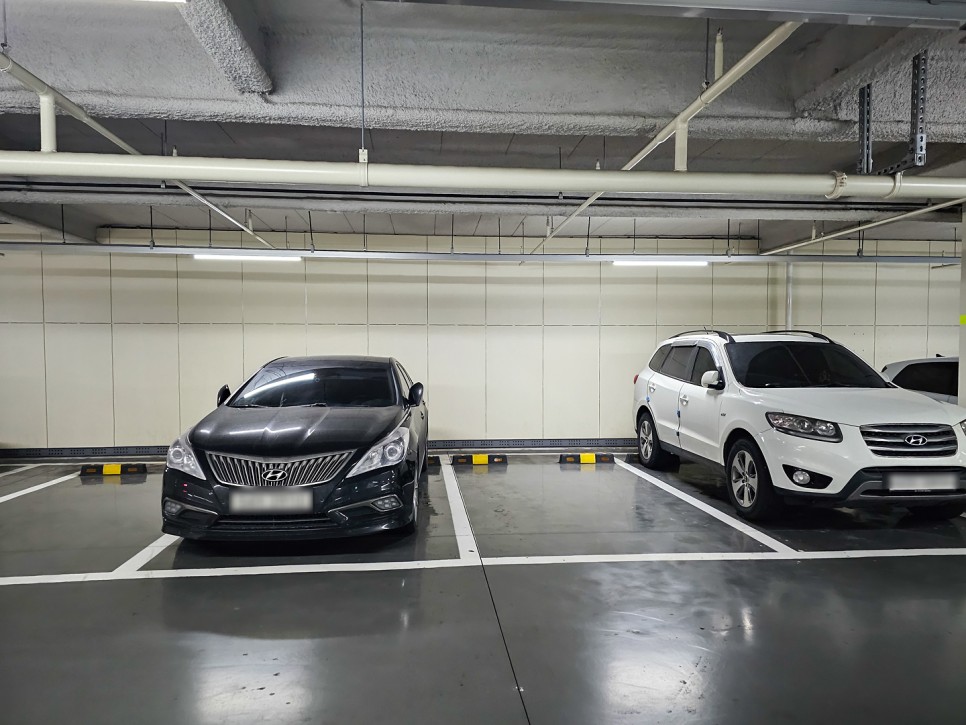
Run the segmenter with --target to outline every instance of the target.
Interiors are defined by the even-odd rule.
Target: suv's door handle
[[[656,390],[656,386],[652,384],[648,384],[648,390],[650,393],[654,393]]]
[[[686,406],[688,404],[689,400],[689,399],[686,395],[682,395],[679,399],[681,404]]]

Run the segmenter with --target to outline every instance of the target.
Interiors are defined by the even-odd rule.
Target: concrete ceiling
[[[696,17],[666,17],[667,10],[634,1],[631,5],[579,3],[576,10],[558,10],[559,2],[536,2],[526,9],[459,3],[368,2],[365,7],[366,144],[372,162],[566,168],[619,168],[699,92],[707,73],[707,31],[723,28],[728,66],[774,29],[773,13],[732,18],[709,2],[701,14],[720,17],[709,24]],[[192,0],[186,5],[109,0],[6,0],[5,41],[12,57],[80,104],[144,153],[292,159],[354,161],[360,142],[360,14],[356,0]],[[908,130],[911,55],[930,48],[929,125],[931,173],[966,175],[966,48],[961,31],[924,28],[893,18],[890,25],[808,24],[691,124],[690,169],[711,171],[818,172],[855,167],[857,87],[873,82],[877,163],[901,157]],[[488,235],[522,220],[538,234],[548,216],[563,218],[579,199],[354,193],[285,193],[266,187],[216,192],[229,209],[253,208],[268,229],[282,230],[286,216],[295,225],[314,208],[319,230],[361,230],[361,213],[383,233],[449,228],[449,214],[457,215],[457,228]],[[207,211],[189,208],[171,190],[108,182],[87,185],[0,179],[0,209],[59,227],[62,213],[66,230],[90,237],[98,226],[143,226],[153,205],[156,225],[207,228]],[[889,205],[787,203],[765,205],[729,198],[685,207],[681,200],[611,198],[590,209],[603,233],[620,233],[633,219],[669,234],[699,234],[735,219],[856,221],[886,215]],[[0,147],[19,150],[38,149],[37,97],[0,74]],[[59,121],[58,146],[63,151],[114,151],[110,144],[70,118]],[[673,147],[665,144],[638,169],[671,169]],[[941,11],[953,18],[960,9],[945,5]],[[794,11],[795,1],[770,3]]]

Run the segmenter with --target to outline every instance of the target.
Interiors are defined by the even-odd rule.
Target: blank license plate
[[[886,478],[886,488],[891,491],[947,491],[959,488],[959,476],[955,473],[930,473],[891,473]]]
[[[312,494],[310,490],[279,490],[274,491],[229,491],[229,513],[234,514],[295,514],[312,513]]]

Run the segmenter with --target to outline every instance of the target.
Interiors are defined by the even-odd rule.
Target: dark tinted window
[[[695,346],[680,346],[678,347],[673,347],[663,364],[661,372],[668,376],[683,380],[687,379],[687,373],[690,360]]]
[[[690,380],[694,385],[700,385],[702,376],[705,372],[717,370],[717,366],[710,351],[704,347],[698,346],[694,366]]]
[[[911,364],[903,369],[893,380],[896,385],[908,389],[936,394],[956,396],[958,391],[958,363],[948,361]]]
[[[281,364],[262,368],[231,402],[231,407],[347,406],[382,407],[397,404],[395,390],[391,380],[389,367],[334,367],[312,368]]]
[[[672,346],[668,344],[659,348],[655,353],[648,364],[649,368],[654,371],[660,371],[663,364]]]
[[[403,366],[397,363],[398,369],[402,377],[402,381],[405,387],[406,393],[411,388],[414,383]]]
[[[748,387],[849,387],[882,388],[887,386],[886,382],[870,367],[847,349],[835,344],[803,342],[744,342],[740,343],[729,343],[726,347],[734,374],[740,383]]]

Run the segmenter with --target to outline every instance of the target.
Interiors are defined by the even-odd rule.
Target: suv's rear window
[[[263,368],[239,392],[231,403],[232,407],[350,406],[375,407],[396,405],[395,387],[392,382],[389,367],[334,367],[312,368],[279,364]]]
[[[671,348],[671,344],[667,344],[660,347],[655,353],[648,364],[648,367],[655,372],[660,371],[663,364]]]
[[[958,392],[958,363],[950,361],[928,362],[910,364],[898,373],[893,380],[895,384],[903,388],[936,394],[955,396]]]
[[[661,369],[661,373],[670,377],[683,380],[687,378],[687,373],[694,346],[678,346],[672,348]]]
[[[885,388],[888,384],[874,370],[847,349],[839,345],[826,343],[769,341],[765,342],[742,342],[730,343],[725,346],[736,378],[743,386],[757,388],[822,387],[842,387]]]

